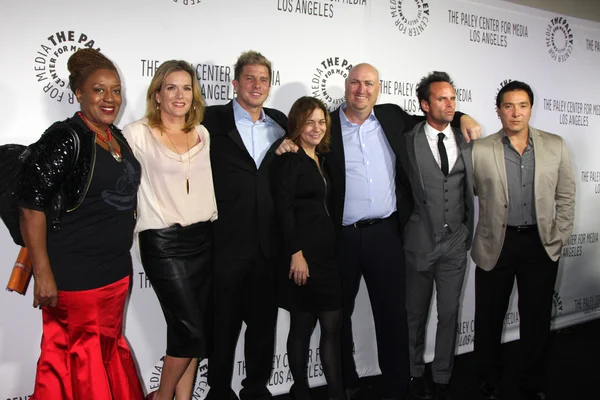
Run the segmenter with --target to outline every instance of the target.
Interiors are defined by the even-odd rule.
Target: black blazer
[[[374,106],[374,113],[384,132],[392,150],[396,156],[396,182],[397,215],[402,235],[406,223],[412,214],[413,204],[413,198],[408,174],[401,164],[402,157],[406,157],[406,144],[402,136],[405,132],[409,132],[418,122],[423,121],[426,117],[410,115],[396,104],[380,104]],[[337,228],[341,230],[346,187],[345,176],[345,158],[341,131],[340,116],[341,108],[331,113],[331,151],[328,156],[330,162],[327,164],[329,175],[333,183],[333,190],[330,202],[330,211]],[[456,111],[452,126],[460,127],[460,118],[463,114]]]
[[[235,125],[232,101],[224,105],[207,107],[203,122],[211,137],[210,150],[214,187],[218,210],[218,219],[213,223],[215,238],[215,257],[232,260],[254,258],[261,254],[265,257],[272,258],[277,255],[278,245],[276,240],[277,228],[269,176],[270,165],[274,157],[274,146],[267,152],[259,168],[247,150]],[[287,132],[287,117],[276,109],[263,108],[266,114]]]
[[[285,265],[286,279],[291,255],[301,250],[309,265],[315,261],[329,261],[335,258],[335,247],[336,231],[328,210],[327,198],[332,189],[332,185],[326,174],[322,175],[316,163],[300,147],[297,153],[287,153],[276,157],[272,164],[274,196],[278,219],[281,229],[281,237],[285,251]],[[322,166],[326,163],[326,157],[319,157]]]

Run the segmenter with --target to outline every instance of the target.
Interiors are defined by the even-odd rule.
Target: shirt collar
[[[501,135],[503,142],[507,144],[511,144],[509,139],[504,130],[501,130]],[[533,146],[533,143],[531,131],[530,129],[528,132],[528,145]]]
[[[426,122],[424,126],[424,129],[425,133],[429,139],[433,140],[437,140],[438,138],[438,134],[441,132],[445,134],[447,139],[450,135],[454,135],[451,127],[449,123],[444,130],[440,131],[439,131],[434,128],[427,122]]]
[[[340,121],[342,126],[355,126],[359,124],[352,123],[347,117],[344,111],[347,107],[347,103],[345,102],[341,105],[340,110]],[[375,113],[374,115],[374,110],[372,109],[370,114],[366,121],[371,121],[376,120]]]
[[[255,123],[252,119],[250,115],[237,101],[237,99],[233,99],[233,108],[234,118],[235,122],[248,121],[253,124]],[[267,116],[261,107],[261,111],[259,119],[256,122],[271,122],[271,118]]]

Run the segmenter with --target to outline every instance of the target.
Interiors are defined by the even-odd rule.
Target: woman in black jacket
[[[34,286],[34,307],[42,308],[43,332],[40,357],[37,367],[33,399],[109,399],[142,400],[143,393],[132,356],[123,334],[123,315],[132,269],[130,251],[135,223],[136,197],[140,179],[140,166],[120,132],[113,124],[122,104],[120,79],[114,64],[97,50],[83,49],[75,52],[68,60],[69,84],[80,104],[80,110],[71,118],[63,122],[78,135],[73,135],[69,129],[53,129],[30,147],[31,153],[23,167],[23,180],[17,193],[21,216],[21,232],[33,264]],[[47,228],[57,211],[60,215],[60,229]]]
[[[321,101],[312,97],[302,97],[295,102],[290,111],[288,127],[289,137],[299,148],[297,153],[287,153],[279,156],[272,167],[274,174],[274,197],[285,244],[288,281],[287,286],[282,288],[282,306],[290,311],[290,328],[287,343],[287,350],[294,383],[290,391],[291,397],[297,400],[310,400],[310,396],[306,370],[308,359],[310,337],[318,319],[321,329],[320,354],[326,379],[329,386],[329,398],[338,400],[345,399],[341,370],[341,336],[342,306],[341,283],[335,255],[335,228],[327,208],[327,199],[331,189],[331,183],[324,169],[325,154],[328,150],[330,141],[330,121],[327,109]]]

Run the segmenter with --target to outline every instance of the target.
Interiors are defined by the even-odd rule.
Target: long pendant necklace
[[[110,128],[106,128],[107,138],[102,137],[101,135],[94,131],[86,119],[80,111],[78,114],[83,121],[90,130],[92,130],[98,139],[104,143],[107,144],[109,152],[116,161],[120,163],[122,162],[122,154],[115,148],[113,146],[111,142],[112,140],[112,134]]]
[[[170,137],[170,135],[165,130],[164,134],[165,133],[171,144],[175,150],[177,154],[179,154],[180,158],[180,162],[184,165],[184,169],[186,185],[186,191],[189,196],[190,188],[189,180],[191,167],[190,158],[190,154],[189,139],[186,131],[185,136],[186,134],[187,153],[187,157],[188,165],[187,171],[185,168],[184,159],[182,155]],[[164,131],[160,130],[162,136],[163,132]]]

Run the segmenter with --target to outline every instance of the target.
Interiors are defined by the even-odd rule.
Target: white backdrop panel
[[[87,46],[100,49],[118,65],[125,89],[125,101],[116,125],[122,126],[144,115],[145,93],[155,68],[167,59],[184,59],[195,65],[208,104],[223,104],[233,98],[233,63],[242,51],[256,48],[272,60],[274,69],[273,86],[267,105],[287,112],[295,99],[303,95],[316,95],[335,108],[343,99],[343,80],[351,65],[368,61],[379,69],[382,86],[379,102],[397,103],[412,113],[419,113],[414,88],[421,77],[432,70],[446,70],[453,77],[458,89],[458,109],[477,118],[488,135],[501,127],[494,109],[495,94],[511,78],[531,83],[535,96],[532,126],[564,136],[571,154],[578,184],[575,232],[564,251],[554,298],[554,329],[600,317],[600,275],[598,264],[600,161],[595,152],[599,146],[600,104],[595,95],[600,91],[600,24],[501,2],[443,0],[253,0],[105,0],[101,3],[62,0],[38,3],[2,1],[3,11],[0,16],[0,52],[3,56],[0,66],[0,143],[32,143],[51,122],[71,115],[77,109],[67,85],[66,61],[76,48]],[[2,320],[0,324],[0,399],[26,399],[32,392],[41,331],[40,312],[31,308],[31,291],[24,297],[6,292],[0,293]],[[137,259],[134,266],[132,293],[127,310],[126,331],[147,390],[157,387],[165,344],[165,327],[160,307]],[[373,325],[367,291],[362,286],[353,318],[357,366],[361,375],[379,374]],[[272,393],[286,393],[291,383],[285,348],[289,315],[280,310],[273,374],[269,383]],[[457,347],[457,353],[472,351],[474,306],[473,270],[471,262],[465,281]],[[11,242],[5,229],[0,229],[0,263],[5,265],[6,280],[18,249]],[[312,340],[309,373],[314,386],[325,383],[318,353],[318,328]],[[519,320],[514,294],[506,319],[505,340],[517,339]],[[237,349],[233,385],[237,391],[244,374],[242,338]],[[201,362],[194,398],[203,399],[207,389],[206,376],[207,362]],[[432,359],[436,315],[434,298],[428,332],[426,359]]]

